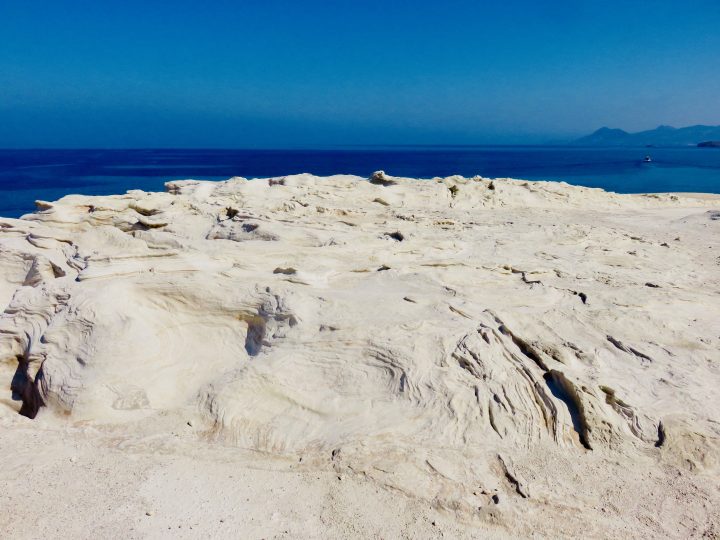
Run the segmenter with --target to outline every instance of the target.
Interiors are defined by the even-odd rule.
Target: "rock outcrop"
[[[720,432],[720,312],[719,221],[712,217],[719,201],[667,195],[624,196],[560,183],[456,177],[418,181],[377,173],[372,178],[293,176],[249,181],[238,177],[224,182],[182,181],[167,183],[167,193],[132,192],[112,197],[71,196],[38,204],[38,211],[19,219],[0,219],[0,372],[12,394],[14,411],[30,418],[58,416],[57,424],[122,425],[129,438],[138,425],[160,432],[171,417],[183,426],[190,417],[197,440],[301,460],[308,467],[332,467],[459,514],[527,534],[509,523],[533,504],[560,515],[563,504],[597,480],[612,493],[607,475],[623,474],[661,486],[676,469],[717,481]],[[717,499],[717,492],[699,479],[687,502]],[[600,512],[602,492],[579,499],[576,509]],[[678,532],[658,523],[633,528],[648,533]],[[692,521],[700,529],[718,517],[715,509]],[[568,477],[548,477],[547,471],[566,468]]]

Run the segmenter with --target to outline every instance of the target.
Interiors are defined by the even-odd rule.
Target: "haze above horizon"
[[[720,124],[720,74],[716,55],[720,47],[720,1],[697,0],[691,8],[681,1],[625,2],[507,0],[500,5],[483,6],[476,2],[365,2],[275,1],[239,3],[221,0],[203,6],[189,0],[153,5],[135,0],[69,3],[0,1],[0,148],[42,147],[155,147],[293,147],[339,144],[532,144],[576,138],[605,125],[636,132],[661,125]]]

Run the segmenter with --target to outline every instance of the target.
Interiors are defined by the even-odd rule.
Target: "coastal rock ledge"
[[[342,175],[321,178],[305,174],[265,179],[168,182],[165,193],[130,192],[114,196],[67,196],[19,219],[0,218],[0,373],[4,386],[0,414],[3,504],[14,508],[0,519],[5,538],[61,529],[80,538],[99,526],[111,536],[144,537],[172,528],[172,537],[247,531],[249,537],[470,536],[717,537],[720,533],[720,199],[701,195],[620,195],[561,183],[454,177],[418,180],[378,174],[368,179]],[[112,506],[113,512],[81,511],[96,505]],[[82,510],[70,519],[67,504]]]

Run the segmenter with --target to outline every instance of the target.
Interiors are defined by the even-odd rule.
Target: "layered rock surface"
[[[713,198],[669,195],[620,195],[560,183],[457,177],[427,180],[392,178],[378,172],[370,179],[300,175],[272,179],[169,182],[166,193],[131,192],[109,197],[68,196],[20,219],[0,219],[0,374],[5,379],[4,418],[16,413],[57,426],[89,425],[133,439],[164,434],[170,425],[192,426],[188,444],[241,449],[355,477],[454,515],[472,531],[482,529],[500,534],[577,533],[604,513],[614,515],[585,534],[717,534],[718,468],[720,457],[720,330],[719,201]],[[611,502],[644,487],[661,492],[632,516]],[[652,507],[680,500],[666,517],[655,516]],[[567,508],[587,514],[568,518]]]

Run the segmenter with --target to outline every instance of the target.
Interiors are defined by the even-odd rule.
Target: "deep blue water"
[[[34,210],[34,200],[54,200],[71,193],[94,194],[118,194],[130,189],[163,190],[163,182],[175,179],[225,179],[231,176],[263,177],[305,172],[321,175],[344,173],[368,176],[374,171],[381,169],[392,175],[426,178],[456,174],[548,180],[563,180],[570,183],[626,193],[659,192],[705,192],[720,193],[720,149],[685,148],[601,148],[516,146],[409,147],[361,147],[305,150],[0,150],[0,216],[15,217]],[[652,154],[653,163],[643,163],[642,158],[647,154]]]

